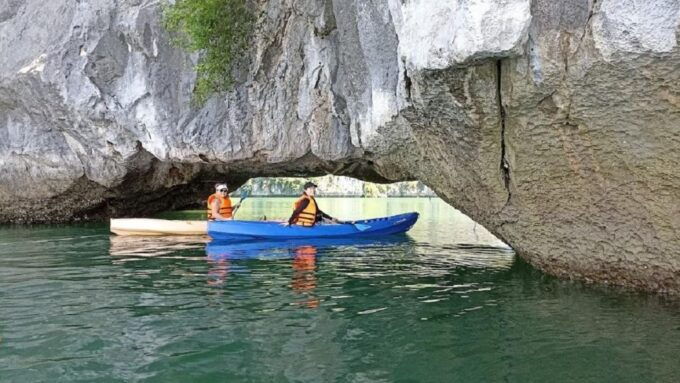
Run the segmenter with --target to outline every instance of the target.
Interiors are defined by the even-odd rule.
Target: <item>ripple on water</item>
[[[211,246],[205,238],[130,238],[109,236],[105,226],[73,226],[0,229],[0,380],[7,381],[346,381],[551,381],[563,376],[573,381],[678,381],[677,356],[680,349],[680,307],[652,296],[602,289],[549,278],[516,259],[513,251],[482,229],[438,201],[405,199],[370,202],[386,209],[369,213],[356,207],[368,202],[359,199],[342,202],[362,215],[379,215],[418,209],[423,215],[409,237],[330,245],[299,243]],[[290,200],[269,200],[289,207]]]

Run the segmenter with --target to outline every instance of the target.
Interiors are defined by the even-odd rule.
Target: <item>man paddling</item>
[[[343,223],[337,219],[332,217],[320,210],[314,197],[317,185],[311,182],[307,182],[303,187],[304,190],[302,194],[294,204],[293,206],[294,210],[286,225],[286,226],[294,224],[300,226],[311,227],[318,222],[325,218],[335,223]]]
[[[208,220],[214,220],[218,221],[225,220],[232,220],[234,214],[240,206],[240,203],[232,207],[232,203],[228,193],[228,187],[226,183],[217,183],[215,186],[216,192],[208,197],[207,206],[207,214]]]

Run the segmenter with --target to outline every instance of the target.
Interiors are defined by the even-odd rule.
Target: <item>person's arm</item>
[[[309,199],[305,199],[301,201],[301,202],[296,208],[292,214],[288,221],[288,224],[293,224],[295,219],[297,218],[301,211],[302,212],[309,204]]]
[[[317,212],[317,222],[324,218],[336,223],[340,223],[340,220],[337,219],[327,214],[319,209]]]

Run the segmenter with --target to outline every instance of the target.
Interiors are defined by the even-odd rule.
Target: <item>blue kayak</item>
[[[405,233],[415,224],[418,218],[418,213],[409,213],[386,217],[355,221],[351,223],[337,224],[317,224],[312,227],[304,227],[295,225],[283,226],[280,222],[231,220],[227,221],[209,221],[208,226],[208,233],[213,239],[218,240],[240,241],[258,239],[269,239],[280,240],[302,238],[352,238],[389,235]]]

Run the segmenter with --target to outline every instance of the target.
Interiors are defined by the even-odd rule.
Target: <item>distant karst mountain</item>
[[[436,197],[436,193],[420,182],[416,181],[387,184],[378,184],[359,180],[349,177],[327,175],[327,176],[308,178],[318,185],[318,193],[323,196],[340,197]],[[242,188],[246,188],[250,191],[252,196],[295,196],[300,195],[304,184],[308,179],[289,177],[263,177],[249,180]]]

